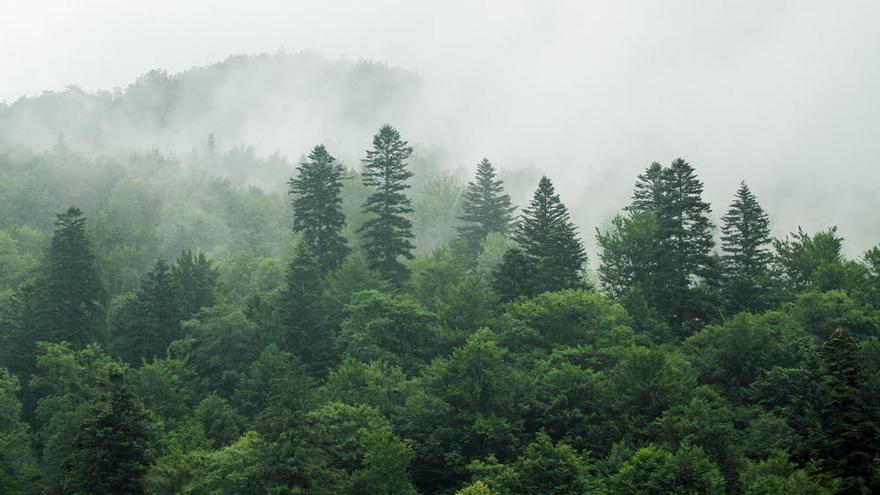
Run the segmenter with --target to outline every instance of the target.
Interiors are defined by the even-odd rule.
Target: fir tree
[[[48,260],[47,298],[50,328],[46,329],[42,338],[58,341],[65,340],[77,346],[81,346],[103,339],[106,319],[105,305],[106,293],[98,273],[95,256],[91,243],[86,234],[85,219],[78,208],[71,207],[64,213],[58,214]]]
[[[513,247],[505,252],[499,265],[493,272],[493,288],[504,302],[510,301],[519,297],[531,297],[537,294],[536,281],[536,268],[534,262],[518,247]]]
[[[738,188],[735,198],[723,220],[722,233],[722,263],[724,271],[724,288],[726,302],[731,312],[748,311],[756,312],[770,307],[769,266],[771,259],[769,248],[770,243],[769,218],[744,182]]]
[[[327,151],[323,145],[318,145],[309,153],[307,161],[301,163],[296,176],[289,181],[289,191],[292,198],[292,205],[294,216],[293,231],[304,233],[304,238],[313,245],[324,273],[335,271],[349,252],[345,239],[341,233],[345,225],[345,217],[341,210],[342,201],[341,192],[344,169]]]
[[[178,303],[171,268],[164,260],[158,259],[141,283],[141,289],[134,303],[129,306],[123,317],[129,321],[122,322],[121,329],[125,334],[116,336],[118,340],[117,344],[119,353],[131,363],[136,364],[145,359],[149,360],[158,357],[164,357],[168,344],[180,337]]]
[[[373,150],[367,151],[367,155],[363,162],[363,183],[374,190],[362,207],[364,212],[373,215],[362,224],[363,247],[370,267],[378,271],[386,278],[398,286],[402,285],[408,275],[408,269],[399,258],[412,259],[412,223],[406,216],[412,212],[411,202],[404,192],[409,188],[407,181],[413,174],[407,169],[407,160],[413,151],[407,142],[402,140],[399,132],[386,123],[373,138]]]
[[[180,320],[190,319],[194,316],[203,308],[212,306],[215,302],[214,290],[217,279],[217,272],[203,252],[194,253],[190,250],[183,250],[177,259],[172,271],[172,275],[178,306]]]
[[[865,378],[858,359],[858,346],[845,329],[837,328],[823,347],[824,365],[827,391],[824,395],[825,402],[821,412],[821,433],[816,457],[822,460],[824,468],[844,480],[843,493],[875,493],[880,486],[871,486],[880,480],[871,480],[875,467],[876,457],[880,452],[880,433],[877,414],[868,407],[865,400]]]
[[[522,248],[525,254],[534,264],[534,287],[537,292],[551,291],[582,286],[582,269],[586,259],[585,249],[576,231],[576,226],[571,222],[569,212],[556,193],[551,181],[545,176],[541,179],[528,208],[524,209],[520,219],[515,228],[514,238]]]
[[[718,281],[718,262],[713,254],[714,242],[712,234],[713,226],[709,217],[710,205],[702,200],[703,184],[697,177],[693,168],[680,157],[664,168],[655,162],[638,179],[631,211],[653,211],[656,221],[656,234],[652,265],[655,271],[652,275],[653,281],[649,296],[653,306],[662,312],[667,322],[686,334],[712,318],[714,291]]]
[[[467,188],[463,195],[462,204],[463,215],[458,218],[467,224],[457,227],[460,234],[467,244],[470,254],[476,257],[479,253],[482,243],[490,233],[509,234],[512,218],[512,213],[516,208],[511,206],[510,196],[503,192],[503,182],[496,178],[496,172],[490,161],[484,158],[477,166],[475,180],[469,183]]]
[[[286,349],[297,354],[312,371],[323,372],[330,366],[332,335],[327,319],[328,301],[325,282],[322,278],[319,261],[310,243],[301,241],[297,246],[294,258],[288,266],[286,278],[287,284],[284,296],[285,305],[283,314],[284,318],[285,335],[281,339]]]
[[[64,463],[64,493],[85,493],[97,495],[139,495],[145,492],[143,482],[150,463],[150,425],[147,414],[127,387],[121,370],[117,367],[111,370],[100,397],[91,407],[88,415],[73,439],[73,450]]]

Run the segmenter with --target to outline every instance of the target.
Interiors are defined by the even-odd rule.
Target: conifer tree
[[[771,256],[768,248],[771,242],[768,217],[747,185],[742,182],[727,213],[722,219],[724,223],[722,227],[722,264],[724,271],[724,289],[727,306],[732,312],[745,311],[759,311],[770,306],[770,292],[768,272]]]
[[[349,251],[342,233],[345,223],[345,217],[341,209],[342,201],[341,192],[344,169],[322,144],[314,147],[308,156],[308,161],[302,162],[297,171],[297,176],[289,180],[289,192],[292,197],[292,205],[294,216],[293,231],[304,233],[304,238],[313,245],[323,272],[328,273],[337,269]]]
[[[144,493],[144,477],[151,461],[149,453],[151,438],[151,429],[147,414],[127,387],[121,369],[114,367],[110,372],[100,397],[91,407],[88,414],[73,439],[73,450],[64,463],[64,493],[86,493],[98,495],[140,495]]]
[[[638,179],[631,211],[653,211],[656,221],[656,243],[651,251],[654,281],[650,296],[652,305],[663,313],[668,322],[686,334],[712,318],[714,290],[719,278],[719,265],[713,252],[714,244],[712,233],[713,225],[709,217],[710,205],[702,200],[703,185],[690,164],[679,157],[667,168],[654,163]]]
[[[880,454],[880,433],[877,414],[867,406],[865,399],[865,378],[858,357],[858,346],[846,330],[837,328],[823,347],[824,364],[827,390],[821,414],[821,432],[816,457],[822,460],[824,468],[844,480],[843,493],[876,493],[880,480],[873,479],[877,455]]]
[[[178,301],[171,269],[164,260],[159,259],[145,276],[136,300],[129,305],[123,316],[127,321],[123,321],[120,329],[123,335],[117,335],[118,352],[132,364],[138,364],[143,358],[148,360],[158,357],[163,357],[169,344],[180,337]]]
[[[284,297],[285,305],[283,313],[285,333],[281,339],[285,349],[298,355],[311,371],[323,372],[330,366],[331,348],[333,337],[327,317],[328,301],[325,283],[321,274],[320,263],[310,243],[301,241],[297,246],[294,258],[288,265],[286,279],[287,285]]]
[[[106,293],[98,273],[95,256],[91,242],[87,236],[84,217],[78,208],[72,206],[65,212],[57,215],[54,233],[48,258],[47,298],[50,328],[46,329],[42,338],[57,341],[64,340],[80,347],[104,338],[106,313],[105,306]]]
[[[528,208],[524,209],[520,219],[515,228],[514,238],[522,248],[525,254],[534,264],[534,286],[536,293],[577,287],[582,285],[582,269],[586,259],[585,249],[577,233],[568,211],[548,178],[544,175],[541,179]]]
[[[180,321],[194,317],[202,308],[212,306],[215,302],[214,291],[217,279],[217,272],[203,252],[194,253],[190,250],[183,250],[177,259],[172,271],[172,275],[177,301]]]
[[[399,131],[386,123],[373,138],[373,149],[368,151],[363,163],[362,183],[375,190],[363,204],[362,210],[372,216],[359,228],[363,238],[363,247],[370,267],[378,271],[397,286],[401,286],[408,276],[408,269],[399,258],[412,259],[412,225],[407,215],[413,212],[410,199],[404,193],[409,187],[407,181],[412,175],[407,166],[407,161],[413,150],[406,141],[402,141]]]
[[[522,296],[531,297],[537,294],[536,281],[536,269],[534,261],[527,256],[520,247],[513,247],[505,252],[499,265],[493,272],[493,288],[499,295],[502,301],[507,302]]]
[[[490,161],[484,158],[478,165],[474,182],[470,181],[463,195],[462,204],[463,215],[458,218],[467,224],[457,227],[460,234],[467,244],[469,252],[475,257],[479,254],[481,244],[490,233],[509,234],[512,218],[512,214],[515,208],[511,206],[510,196],[504,193],[503,182],[496,178],[496,172]]]

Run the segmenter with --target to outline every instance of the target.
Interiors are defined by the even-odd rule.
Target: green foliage
[[[516,208],[511,205],[510,196],[504,193],[503,182],[497,178],[495,169],[489,160],[484,158],[477,166],[474,180],[469,183],[462,197],[462,215],[459,217],[465,224],[456,228],[467,244],[469,253],[472,258],[480,252],[483,244],[489,234],[495,233],[503,235],[509,234],[513,218],[512,215]]]
[[[431,359],[442,351],[445,338],[436,316],[408,297],[385,294],[374,290],[355,293],[346,308],[346,317],[342,324],[338,341],[343,357],[353,358],[365,362],[384,360],[396,364],[409,373],[428,363]]]
[[[21,419],[22,406],[16,395],[20,389],[18,379],[5,368],[0,368],[0,486],[4,487],[4,492],[13,495],[36,493],[36,481],[38,473],[33,457],[30,433],[27,426]]]
[[[127,388],[120,368],[111,367],[105,382],[100,384],[101,391],[96,401],[91,404],[83,421],[78,427],[72,439],[72,448],[64,462],[62,482],[65,493],[89,493],[99,495],[132,495],[145,493],[144,478],[151,460],[152,429],[149,417]]]
[[[665,495],[698,493],[709,495],[725,493],[723,478],[715,465],[707,459],[704,453],[699,447],[683,446],[674,452],[668,451],[654,445],[648,445],[639,449],[610,479],[610,487],[613,493],[632,495]]]
[[[541,179],[528,207],[524,209],[514,231],[514,238],[522,248],[527,258],[534,264],[531,273],[533,289],[530,293],[535,294],[548,291],[579,287],[583,285],[582,272],[587,259],[585,249],[567,209],[556,192],[550,180],[545,175]]]
[[[183,250],[178,257],[172,271],[177,302],[179,306],[180,318],[184,320],[194,317],[202,308],[211,307],[215,302],[214,290],[217,282],[217,272],[203,252],[194,253],[190,250]]]
[[[283,313],[284,333],[280,339],[284,349],[296,353],[310,368],[319,373],[324,372],[332,362],[332,345],[334,336],[327,317],[328,305],[324,280],[322,280],[320,259],[315,255],[313,244],[302,240],[297,246],[294,258],[288,266],[286,280],[287,284],[282,299],[284,303]]]
[[[813,288],[814,277],[821,268],[838,263],[842,260],[842,251],[843,239],[837,235],[837,227],[832,227],[825,231],[819,232],[811,236],[799,227],[797,232],[791,234],[791,238],[774,241],[775,257],[775,262],[783,277],[782,279],[789,294],[808,290]]]
[[[292,197],[292,207],[294,216],[293,227],[294,232],[302,232],[306,242],[312,245],[319,258],[319,264],[323,273],[331,272],[337,268],[349,251],[342,233],[345,223],[345,217],[341,210],[342,201],[341,192],[344,169],[327,151],[323,145],[318,145],[308,154],[308,161],[302,162],[297,170],[297,175],[289,181],[289,191]]]
[[[46,287],[49,321],[50,327],[41,330],[36,340],[60,341],[64,340],[78,346],[83,346],[89,343],[104,340],[106,309],[106,293],[98,272],[97,263],[92,244],[87,235],[82,211],[75,207],[70,207],[67,211],[56,216],[56,223],[49,254]]]
[[[769,269],[771,258],[768,248],[770,241],[769,218],[747,186],[743,181],[726,215],[722,217],[722,263],[724,270],[724,295],[728,308],[731,312],[746,311],[755,311],[772,307],[772,290]]]
[[[399,259],[412,259],[412,224],[408,216],[412,211],[411,202],[404,192],[409,188],[407,181],[413,174],[407,169],[407,161],[412,153],[412,149],[401,137],[399,131],[386,123],[373,138],[373,149],[368,151],[363,163],[362,179],[364,184],[374,189],[363,205],[363,210],[372,216],[365,221],[360,230],[363,237],[363,248],[370,267],[378,271],[388,280],[397,286],[401,286],[408,276],[408,269]]]

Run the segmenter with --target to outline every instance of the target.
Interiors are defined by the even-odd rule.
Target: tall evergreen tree
[[[106,292],[99,275],[91,242],[87,236],[85,224],[86,219],[78,208],[72,206],[65,212],[57,215],[48,261],[48,272],[46,284],[50,326],[41,338],[58,341],[65,340],[77,346],[81,346],[103,339],[106,323]]]
[[[515,209],[511,204],[510,196],[504,193],[503,182],[496,177],[496,172],[490,161],[484,158],[478,165],[474,181],[469,182],[462,199],[462,214],[459,218],[466,224],[458,227],[459,233],[466,242],[470,252],[475,258],[478,254],[482,243],[490,233],[509,234],[512,220],[512,214]]]
[[[137,364],[144,359],[148,360],[165,355],[168,344],[181,337],[177,296],[171,269],[164,260],[158,259],[141,283],[141,288],[135,301],[124,308],[120,319],[126,319],[114,331],[121,331],[123,335],[114,335],[119,354],[132,364]]]
[[[327,151],[323,144],[314,147],[308,156],[308,160],[301,163],[297,171],[297,176],[289,180],[289,192],[292,197],[292,206],[294,215],[293,230],[304,234],[304,238],[313,245],[324,273],[337,269],[349,251],[345,239],[341,233],[345,225],[345,217],[341,209],[342,201],[341,192],[344,169]]]
[[[63,479],[64,493],[104,495],[139,495],[144,493],[144,477],[151,461],[149,453],[151,438],[151,429],[147,413],[128,389],[121,370],[117,367],[111,370],[100,397],[94,403],[73,439],[73,450],[65,462]]]
[[[178,304],[179,318],[184,320],[194,317],[202,308],[212,306],[215,302],[214,291],[217,279],[217,272],[203,252],[194,253],[190,250],[183,250],[177,259],[172,271],[172,277]]]
[[[724,272],[724,289],[727,306],[732,312],[745,311],[756,312],[770,307],[769,267],[771,256],[768,248],[771,242],[768,217],[747,185],[742,182],[727,213],[722,219],[724,223],[722,227],[722,264]]]
[[[514,238],[522,248],[527,257],[534,261],[535,293],[578,287],[583,284],[582,277],[582,270],[587,258],[583,244],[577,234],[577,229],[571,220],[567,209],[556,192],[551,181],[545,175],[541,179],[528,208],[524,209],[520,219],[515,228]]]
[[[865,377],[858,358],[858,346],[845,329],[837,328],[823,347],[824,364],[827,392],[823,394],[825,401],[821,411],[821,432],[816,457],[822,460],[824,468],[844,480],[844,486],[840,493],[877,493],[880,481],[875,478],[876,460],[880,450],[880,433],[877,413],[868,407],[865,400]]]
[[[327,316],[327,312],[329,304],[325,282],[322,278],[320,263],[310,243],[301,241],[297,246],[294,258],[288,265],[286,278],[287,284],[284,296],[285,305],[283,310],[285,332],[281,340],[286,349],[297,354],[311,371],[320,372],[326,371],[330,365],[333,338]]]
[[[373,149],[368,151],[363,163],[362,179],[365,185],[375,189],[362,206],[365,212],[372,215],[362,226],[363,246],[369,265],[399,287],[408,277],[408,269],[399,258],[412,259],[412,223],[406,216],[413,211],[410,200],[404,192],[409,188],[407,181],[412,175],[407,166],[407,161],[413,150],[406,141],[402,140],[399,131],[386,123],[373,138]]]
[[[712,233],[713,225],[709,217],[710,205],[702,200],[703,185],[690,164],[680,158],[664,169],[654,162],[638,179],[631,211],[653,211],[656,219],[656,240],[654,253],[655,281],[651,296],[652,304],[662,312],[669,323],[686,334],[712,318],[714,292],[719,278],[719,265],[713,252],[714,242]]]

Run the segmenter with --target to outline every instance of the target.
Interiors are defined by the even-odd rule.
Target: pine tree
[[[73,440],[73,450],[64,463],[64,493],[87,493],[97,495],[140,495],[144,493],[144,478],[150,463],[149,449],[151,440],[150,425],[147,414],[128,389],[120,368],[116,367],[110,371],[99,400],[94,402]]]
[[[477,166],[475,180],[469,183],[467,188],[463,195],[462,204],[463,215],[458,218],[467,224],[458,227],[459,233],[466,243],[470,254],[475,258],[479,253],[482,243],[490,233],[509,234],[512,218],[512,214],[515,208],[511,206],[510,196],[503,192],[503,182],[496,178],[496,172],[490,161],[484,158]]]
[[[577,234],[575,225],[571,222],[569,212],[556,193],[551,181],[545,176],[541,179],[528,208],[524,209],[520,219],[515,228],[514,238],[522,248],[527,257],[534,261],[535,288],[537,292],[551,291],[582,286],[582,270],[587,258],[583,244]]]
[[[332,272],[338,267],[349,251],[344,238],[341,233],[345,225],[345,217],[341,209],[342,201],[341,192],[344,169],[327,151],[323,145],[317,145],[308,156],[308,161],[302,162],[297,171],[297,176],[289,180],[289,192],[292,197],[292,205],[294,216],[293,231],[304,233],[304,238],[313,245],[324,273]]]
[[[300,242],[297,246],[294,258],[288,265],[286,278],[287,284],[284,296],[285,306],[283,311],[285,334],[281,339],[285,349],[298,355],[311,371],[320,373],[326,371],[330,366],[333,336],[327,318],[328,300],[326,286],[321,274],[320,263],[309,242]]]
[[[722,264],[724,272],[725,299],[730,310],[734,312],[743,311],[758,312],[771,306],[768,272],[771,256],[768,248],[770,244],[769,218],[745,183],[742,182],[727,213],[722,219],[724,223],[722,227]]]
[[[374,137],[372,150],[368,151],[363,163],[364,169],[362,175],[363,183],[374,190],[362,207],[365,212],[372,215],[362,226],[363,246],[370,267],[378,271],[397,286],[401,286],[408,276],[408,269],[399,258],[412,259],[412,222],[406,217],[413,211],[410,200],[404,192],[409,186],[406,181],[413,175],[407,168],[407,160],[413,151],[407,142],[402,140],[399,132],[386,123]]]
[[[104,336],[106,315],[105,305],[106,293],[97,269],[96,258],[90,241],[87,236],[84,218],[80,209],[72,206],[64,213],[58,214],[48,259],[47,298],[50,328],[46,329],[42,338],[53,341],[67,341],[77,346],[83,346],[91,342],[102,340]]]
[[[880,486],[871,486],[875,460],[880,451],[880,433],[877,414],[868,407],[865,400],[865,378],[859,362],[857,344],[845,329],[837,328],[823,347],[823,353],[827,391],[821,413],[821,432],[816,458],[821,459],[824,468],[844,480],[843,493],[876,493]]]
[[[180,320],[190,319],[198,313],[202,308],[212,306],[215,302],[214,290],[216,285],[217,272],[203,252],[194,253],[190,250],[183,250],[177,259],[172,271],[172,275],[177,301]]]

